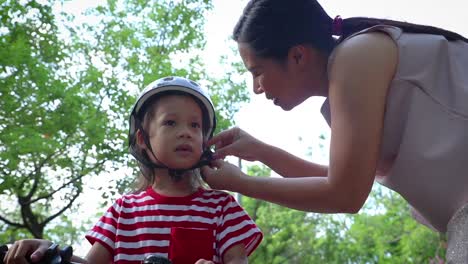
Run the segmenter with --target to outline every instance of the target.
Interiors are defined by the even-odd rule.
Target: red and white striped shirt
[[[240,243],[244,244],[247,253],[249,256],[260,243],[263,237],[262,233],[244,210],[236,201],[232,195],[222,191],[200,189],[192,195],[184,197],[169,197],[158,194],[150,187],[146,191],[136,194],[124,195],[113,204],[93,228],[87,233],[86,237],[91,244],[98,242],[108,249],[115,264],[140,263],[146,256],[154,254],[168,258],[175,264],[181,263],[186,264],[194,263],[201,258],[208,259],[218,263],[222,263],[224,253],[232,246]]]

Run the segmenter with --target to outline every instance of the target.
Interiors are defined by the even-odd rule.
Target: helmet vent
[[[174,80],[174,77],[166,77],[162,80],[165,81],[170,81]]]
[[[190,80],[190,83],[197,87],[199,87],[199,85],[195,82]]]

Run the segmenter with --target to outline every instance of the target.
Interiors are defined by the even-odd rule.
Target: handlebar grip
[[[58,245],[54,243],[46,250],[46,251],[43,257],[38,263],[39,264],[61,264],[62,260],[60,255],[58,251]]]
[[[65,247],[59,251],[58,250],[58,245],[54,243],[46,250],[46,251],[44,255],[40,261],[36,263],[39,264],[66,264],[70,263],[72,255],[73,255],[73,251],[72,247],[68,246]],[[0,264],[4,264],[3,260],[9,248],[5,245],[1,245],[0,248]],[[30,263],[29,257],[27,257],[28,262]]]
[[[65,246],[64,248],[60,250],[60,255],[62,259],[62,262],[63,264],[71,262],[71,259],[73,255],[73,248],[70,246]]]
[[[8,247],[5,245],[1,245],[0,248],[0,264],[4,264],[4,262],[3,261],[6,254],[8,250]]]
[[[164,257],[156,255],[151,255],[147,257],[140,263],[143,264],[172,264],[172,262],[168,259]]]

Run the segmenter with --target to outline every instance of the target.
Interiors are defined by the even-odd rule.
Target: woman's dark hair
[[[382,24],[399,27],[405,32],[441,35],[450,40],[460,40],[468,42],[466,38],[456,33],[435,27],[420,25],[397,21],[382,19],[359,17],[348,18],[342,20],[341,35],[338,40],[334,39],[332,30],[333,20],[316,0],[250,0],[244,10],[233,31],[233,38],[237,43],[247,43],[257,56],[283,61],[286,57],[290,48],[300,44],[307,44],[329,54],[339,42],[352,34],[373,26]]]

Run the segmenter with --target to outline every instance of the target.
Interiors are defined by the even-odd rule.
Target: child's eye
[[[171,126],[175,125],[175,121],[173,120],[167,120],[163,122],[163,125],[170,126]]]
[[[193,122],[192,125],[193,128],[199,128],[202,126],[197,122]]]

